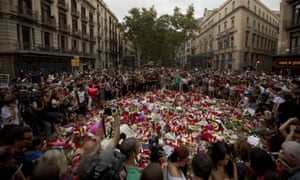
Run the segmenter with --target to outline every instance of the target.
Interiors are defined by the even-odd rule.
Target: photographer
[[[97,132],[95,137],[89,137],[84,140],[83,145],[83,153],[81,154],[80,165],[79,165],[77,170],[77,174],[80,180],[91,179],[91,174],[94,174],[97,169],[97,166],[99,163],[103,165],[108,165],[114,160],[113,158],[115,153],[115,149],[118,143],[120,135],[120,131],[119,118],[117,109],[112,109],[112,115],[114,119],[114,135],[111,140],[108,146],[101,152],[101,144],[100,144],[102,137],[103,128],[103,123],[100,122],[98,127]],[[118,175],[120,175],[119,179],[125,179],[120,176],[124,175],[124,171],[120,171]],[[105,120],[106,115],[102,120],[102,121],[106,121]],[[105,175],[101,174],[104,178]],[[96,165],[94,164],[97,163]]]
[[[289,141],[294,140],[298,142],[300,142],[300,122],[297,118],[293,117],[295,118],[289,118],[285,123],[280,126],[279,130],[282,136],[285,137],[285,141]]]

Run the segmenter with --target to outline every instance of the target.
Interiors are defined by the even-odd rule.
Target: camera
[[[116,106],[110,106],[112,107],[108,107],[104,109],[104,115],[106,115],[110,116],[114,113],[117,112],[118,107]]]

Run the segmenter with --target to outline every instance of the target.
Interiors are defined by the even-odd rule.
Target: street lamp
[[[257,60],[256,63],[256,70],[258,66],[261,62],[260,61],[260,60]]]

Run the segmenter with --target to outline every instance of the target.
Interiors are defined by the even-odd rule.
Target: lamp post
[[[255,65],[256,69],[257,70],[260,63],[261,63],[260,60],[257,60],[256,63],[256,67]]]

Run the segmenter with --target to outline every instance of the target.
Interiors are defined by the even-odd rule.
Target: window
[[[260,31],[260,23],[258,23],[258,27],[257,30]]]
[[[259,8],[259,17],[261,14],[261,10]]]
[[[78,49],[78,45],[77,40],[72,40],[72,50],[77,51]]]
[[[50,5],[43,3],[42,2],[42,7],[41,8],[43,21],[46,21],[50,19],[51,15],[51,10]]]
[[[59,14],[59,25],[60,27],[64,26],[65,27],[67,23],[67,21],[66,14],[61,12]]]
[[[256,36],[254,33],[252,36],[252,48],[255,48],[255,44]]]
[[[293,24],[295,25],[300,24],[300,4],[296,5],[295,5],[293,9]]]
[[[30,37],[31,37],[30,34],[30,28],[25,26],[22,26],[22,34],[23,48],[26,49],[30,49],[31,42]]]
[[[82,23],[82,32],[83,34],[87,34],[86,24],[84,23]]]
[[[76,0],[72,0],[71,3],[71,10],[72,12],[76,12],[77,10],[77,5]]]
[[[235,1],[233,1],[232,4],[232,10],[236,9],[235,8]]]
[[[291,52],[294,53],[299,51],[300,49],[300,32],[295,32],[297,33],[292,33],[291,36]]]
[[[248,28],[249,26],[249,18],[248,16],[246,20],[247,26]]]
[[[67,49],[67,37],[65,36],[60,36],[60,49],[64,51],[65,50]]]
[[[95,38],[94,37],[93,38],[94,34],[93,26],[90,26],[90,39],[91,39]]]
[[[247,5],[249,9],[250,7],[250,1],[248,0]]]
[[[218,33],[222,32],[221,31],[221,25],[219,25],[218,28]]]
[[[81,17],[84,18],[86,17],[86,12],[84,7],[81,7]]]
[[[82,45],[82,50],[83,54],[86,54],[86,43],[83,42]]]
[[[225,17],[227,14],[227,8],[225,8]]]
[[[90,54],[93,55],[94,51],[94,47],[93,43],[90,43]]]
[[[254,21],[253,19],[253,29],[255,29],[256,23],[255,19]]]
[[[89,21],[92,22],[93,22],[93,14],[91,13],[89,13]]]
[[[44,42],[44,46],[46,47],[50,47],[50,33],[48,32],[44,32],[44,37],[43,38]]]
[[[245,37],[245,47],[248,47],[248,42],[249,36],[249,32],[246,32]]]
[[[224,24],[224,30],[228,29],[227,28],[227,21],[225,21]]]
[[[72,19],[72,24],[73,32],[76,32],[78,29],[78,24],[77,19],[72,18],[74,19]]]
[[[235,17],[232,17],[231,20],[231,27],[234,28],[235,24]]]
[[[219,21],[221,18],[221,13],[219,13]]]
[[[259,45],[260,38],[259,34],[257,37],[257,41],[256,48],[260,48],[259,47],[260,43]]]
[[[232,35],[231,38],[230,44],[231,42],[230,47],[232,47],[233,49],[234,45],[234,35]]]
[[[256,5],[254,5],[254,13],[256,13]]]

